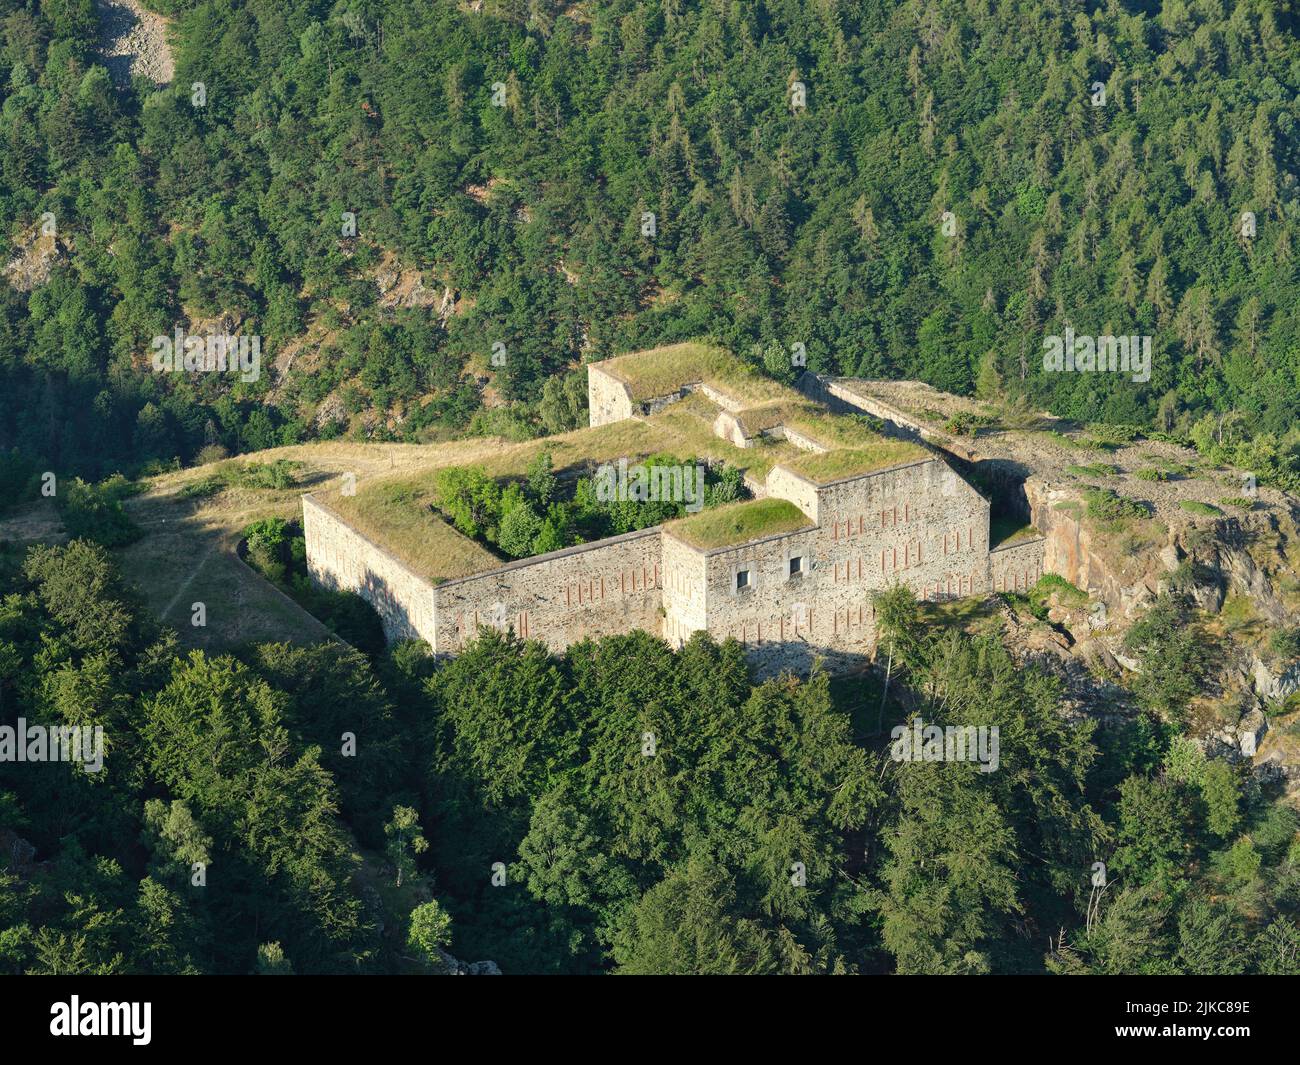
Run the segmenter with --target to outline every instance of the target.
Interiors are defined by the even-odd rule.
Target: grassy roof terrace
[[[599,368],[626,383],[633,401],[642,401],[676,392],[687,384],[702,382],[745,405],[754,405],[776,400],[798,400],[798,393],[763,375],[724,349],[702,343],[682,343],[614,357],[598,364]]]
[[[355,496],[322,495],[320,501],[338,514],[359,532],[394,555],[419,575],[435,583],[467,576],[499,567],[504,563],[488,550],[447,523],[433,511],[431,496],[408,482],[394,481],[378,483],[358,490]]]
[[[808,517],[793,504],[785,500],[773,498],[746,501],[705,511],[665,524],[665,531],[696,548],[707,549],[738,545],[769,536],[813,527]]]
[[[819,485],[911,463],[931,457],[931,452],[908,441],[879,437],[876,442],[858,447],[818,453],[805,452],[791,460],[782,463],[785,467]]]

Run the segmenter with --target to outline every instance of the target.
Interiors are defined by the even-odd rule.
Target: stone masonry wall
[[[819,523],[819,493],[815,484],[811,481],[778,464],[769,471],[765,484],[767,496],[784,499],[794,504],[814,523]]]
[[[1029,590],[1043,574],[1046,542],[1042,537],[994,549],[989,556],[990,590],[995,592],[1016,591],[1024,592]]]
[[[743,643],[761,674],[788,668],[804,671],[819,657],[832,669],[860,662],[874,644],[873,592],[897,583],[907,584],[921,600],[964,596],[989,591],[988,503],[939,459],[931,459],[818,487],[787,471],[781,486],[804,484],[817,496],[812,508],[822,516],[817,529],[767,538],[748,544],[702,552],[707,565],[706,626],[719,639],[731,636]],[[1029,564],[1033,554],[1028,547],[1005,561]],[[748,571],[744,588],[736,578],[739,570]],[[791,573],[793,557],[800,558],[796,574]]]
[[[589,426],[594,427],[627,419],[633,416],[633,406],[627,387],[623,382],[593,364],[588,366]]]
[[[919,599],[938,599],[982,593],[988,590],[989,503],[939,459],[929,459],[872,475],[827,486],[819,492],[824,557],[833,564],[833,581],[881,587],[900,582],[911,587]]]
[[[309,494],[302,499],[308,573],[315,582],[326,588],[356,592],[372,605],[381,618],[386,638],[391,642],[419,638],[435,644],[435,605],[433,585],[410,569],[393,555],[355,530],[340,516]]]
[[[390,640],[420,636],[439,654],[454,654],[483,627],[509,628],[558,651],[583,638],[645,629],[679,647],[693,632],[707,628],[717,639],[737,638],[762,674],[789,668],[805,672],[820,657],[833,669],[858,663],[875,644],[872,593],[896,583],[907,584],[920,599],[950,598],[1031,586],[1044,569],[1044,541],[1026,541],[989,554],[989,503],[944,461],[936,457],[820,486],[778,464],[756,492],[792,501],[816,527],[708,551],[693,548],[657,527],[508,564],[494,570],[433,586],[308,495],[303,504],[309,570],[325,586],[356,590],[377,608]],[[593,426],[632,417],[634,406],[623,382],[589,366],[589,394]]]
[[[819,529],[775,536],[730,548],[722,548],[704,552],[706,565],[708,629],[720,640],[731,636],[741,643],[761,674],[770,674],[785,668],[806,671],[817,657],[830,658],[843,642],[833,638],[831,611],[826,600],[825,574],[818,556]],[[800,559],[798,573],[790,574],[792,558]],[[736,578],[741,571],[747,576],[743,587]]]
[[[662,536],[664,636],[673,647],[680,647],[694,632],[708,628],[706,605],[707,571],[705,554],[668,534]]]
[[[642,629],[658,635],[662,628],[662,564],[660,528],[656,527],[511,563],[488,572],[437,585],[437,652],[454,654],[483,627],[510,628],[523,638],[539,639],[557,651],[581,639]]]

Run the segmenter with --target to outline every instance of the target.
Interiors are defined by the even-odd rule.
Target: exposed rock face
[[[1103,601],[1110,612],[1121,619],[1132,620],[1157,596],[1159,583],[1167,571],[1162,560],[1171,557],[1168,550],[1150,553],[1145,557],[1120,552],[1117,559],[1113,544],[1099,542],[1099,536],[1082,519],[1082,509],[1060,509],[1078,504],[1078,491],[1056,488],[1031,477],[1024,484],[1033,524],[1044,534],[1044,571],[1056,574]]]
[[[1224,517],[1207,526],[1188,523],[1166,527],[1151,521],[1141,537],[1097,532],[1083,517],[1084,509],[1077,488],[1049,485],[1032,476],[1024,483],[1033,523],[1044,535],[1044,571],[1057,574],[1103,601],[1118,620],[1134,621],[1159,593],[1176,586],[1206,612],[1218,613],[1229,591],[1249,597],[1260,614],[1275,624],[1284,624],[1296,612],[1278,597],[1274,575],[1292,571],[1284,546],[1296,537],[1295,515],[1284,507],[1249,512],[1239,517]]]
[[[158,85],[169,83],[174,75],[174,61],[166,39],[167,20],[143,7],[137,0],[94,0],[100,24],[100,47],[110,74],[118,87],[129,86],[132,75],[144,76]]]
[[[5,277],[13,288],[21,292],[28,292],[46,282],[54,265],[64,258],[67,243],[54,233],[43,231],[42,225],[38,223],[16,242],[15,256],[4,267]]]
[[[1253,670],[1252,675],[1255,692],[1261,699],[1271,702],[1280,702],[1300,690],[1300,662],[1293,662],[1284,667],[1271,666],[1256,654],[1253,658]]]
[[[448,953],[439,948],[438,952],[446,968],[449,975],[467,975],[476,976],[480,975],[495,976],[503,975],[495,962],[490,960],[469,963],[461,962]]]

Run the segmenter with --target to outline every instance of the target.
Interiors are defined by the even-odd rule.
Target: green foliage
[[[1116,525],[1150,516],[1146,505],[1136,500],[1121,496],[1111,490],[1103,488],[1095,488],[1085,491],[1086,510],[1089,518],[1105,524]]]
[[[257,951],[257,959],[255,973],[259,975],[293,975],[295,970],[278,942],[259,944]]]
[[[139,538],[141,532],[123,509],[123,501],[135,492],[136,488],[118,474],[96,485],[89,484],[76,477],[57,495],[65,528],[71,537],[91,540],[111,548],[125,545]]]
[[[991,416],[974,414],[967,412],[962,412],[945,422],[943,427],[945,432],[963,436],[975,436],[980,428],[988,427],[996,423],[996,419]]]
[[[35,485],[37,474],[36,465],[26,458],[16,449],[6,451],[0,449],[0,515],[19,503],[35,497]]]
[[[438,948],[450,946],[452,936],[452,917],[444,911],[436,900],[431,900],[415,907],[411,912],[407,940],[408,945],[431,964],[439,962]]]
[[[1141,704],[1152,712],[1173,721],[1181,721],[1191,699],[1201,691],[1211,658],[1212,647],[1206,634],[1194,623],[1187,602],[1174,594],[1166,593],[1157,599],[1147,614],[1131,626],[1125,637],[1125,648],[1139,656],[1140,670],[1132,684]]]
[[[1111,464],[1098,463],[1083,465],[1072,465],[1067,467],[1067,472],[1082,477],[1092,476],[1097,477],[1106,477],[1117,476],[1121,472],[1120,468]]]
[[[1274,629],[1270,634],[1268,644],[1270,651],[1279,658],[1288,661],[1300,658],[1300,625]]]
[[[904,722],[997,726],[1001,739],[997,771],[960,763],[895,762],[857,731],[823,674],[754,683],[740,647],[698,634],[678,652],[644,632],[579,643],[562,655],[490,630],[441,665],[403,648],[375,672],[365,657],[334,645],[249,647],[239,656],[180,655],[124,594],[105,549],[77,542],[33,550],[0,601],[1,697],[30,691],[63,720],[102,719],[111,738],[101,782],[76,771],[34,775],[0,762],[0,815],[49,869],[27,882],[0,868],[0,969],[35,973],[350,972],[438,970],[454,919],[458,956],[495,959],[506,972],[838,973],[843,972],[1284,972],[1296,969],[1296,939],[1286,902],[1295,883],[1297,814],[1190,741],[1140,719],[1099,732],[1060,714],[1060,682],[1015,662],[994,634],[929,631],[905,586],[885,591],[874,604]],[[1185,618],[1163,599],[1146,619],[1138,655],[1179,660]],[[1114,881],[1084,921],[1088,869],[1101,853]],[[1026,923],[1072,930],[1042,959],[1022,936]],[[291,530],[268,522],[255,538],[282,545]],[[484,870],[505,862],[508,890],[490,887]]]
[[[261,574],[288,594],[306,610],[353,647],[373,657],[383,654],[386,644],[381,620],[372,605],[356,592],[321,587],[307,572],[305,542],[298,524],[278,518],[268,518],[252,524],[244,530],[248,563]]]
[[[522,482],[492,480],[480,467],[450,467],[439,470],[434,476],[434,495],[439,510],[458,530],[491,546],[508,558],[523,558],[656,525],[685,515],[696,506],[710,508],[748,497],[741,470],[723,464],[707,468],[693,459],[684,462],[668,454],[654,455],[635,465],[652,477],[655,470],[689,470],[693,479],[696,467],[702,469],[702,496],[696,501],[686,499],[689,487],[682,481],[681,498],[639,498],[633,488],[619,494],[615,477],[606,479],[603,473],[564,484],[555,476],[549,451],[541,451],[532,461]]]
[[[898,808],[882,833],[887,853],[881,872],[883,887],[875,902],[883,919],[882,937],[903,973],[975,973],[995,971],[1010,960],[1005,948],[1016,926],[1047,897],[1067,890],[1109,832],[1078,789],[1095,756],[1088,727],[1072,728],[1059,717],[1057,682],[1017,666],[994,633],[972,639],[952,630],[917,640],[907,656],[907,683],[919,701],[907,715],[935,725],[998,727],[1000,738],[999,769],[984,773],[975,763],[902,760],[894,765]],[[1020,856],[1029,851],[1038,856],[1029,880]],[[1028,802],[1039,812],[1031,821],[1013,815]]]
[[[232,463],[219,468],[218,474],[225,483],[245,488],[285,490],[298,484],[297,471],[301,464],[288,460],[278,459],[270,463]]]
[[[826,13],[798,5],[665,10],[647,0],[596,13],[550,7],[377,4],[332,20],[296,0],[209,9],[168,0],[178,71],[238,70],[202,109],[182,92],[113,91],[92,51],[93,9],[34,8],[5,28],[0,214],[14,242],[24,241],[44,208],[56,209],[61,243],[46,282],[7,301],[0,337],[0,418],[28,454],[89,479],[222,446],[232,452],[369,429],[355,414],[366,408],[385,415],[379,435],[410,439],[464,429],[482,408],[476,375],[496,339],[507,345],[504,365],[485,365],[502,405],[475,427],[527,434],[581,424],[581,360],[673,339],[713,336],[739,352],[767,344],[776,370],[788,374],[791,337],[800,339],[816,372],[925,379],[943,388],[997,390],[1116,436],[1139,425],[1172,437],[1195,435],[1264,479],[1296,478],[1294,219],[1287,211],[1298,47],[1283,13],[1189,5],[1186,17],[1142,5],[982,5],[936,0],[930,21],[961,47],[936,45],[931,25],[897,25],[879,5],[852,0]],[[265,362],[305,335],[324,355],[248,384],[232,377],[125,373],[186,315],[232,315],[265,339]],[[1041,374],[1034,339],[1065,326],[1098,332],[1108,324],[1155,337],[1154,379],[1139,388],[1125,375]],[[1057,61],[1066,53],[1089,71],[1164,70],[1159,84],[1110,80],[1111,107],[1090,110]],[[449,305],[403,307],[409,273],[380,301],[379,263],[420,264],[424,286],[448,285]],[[821,92],[809,109],[720,107],[719,100],[767,100],[792,69]],[[321,235],[321,204],[368,204],[355,248]],[[1223,240],[1245,204],[1267,221],[1253,240]],[[482,85],[507,85],[507,107],[481,107]],[[315,417],[334,396],[354,418]],[[644,210],[659,218],[653,244],[640,233]],[[383,25],[385,48],[357,48]],[[947,210],[958,225],[950,237],[935,222]],[[268,101],[267,85],[292,87]]]
[[[287,555],[289,536],[289,522],[280,518],[268,518],[248,526],[244,531],[250,563],[276,584],[284,581],[287,569]]]
[[[428,843],[421,834],[417,811],[410,807],[396,806],[393,810],[392,819],[383,827],[387,838],[386,853],[394,869],[396,886],[401,887],[404,879],[410,879],[416,875],[416,856],[428,849]]]

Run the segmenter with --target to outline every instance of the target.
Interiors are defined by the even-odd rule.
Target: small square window
[[[788,576],[793,578],[801,575],[803,568],[803,560],[802,556],[791,556],[788,562]]]
[[[748,587],[750,583],[750,571],[747,569],[741,569],[736,572],[736,586],[737,590],[743,589]]]

